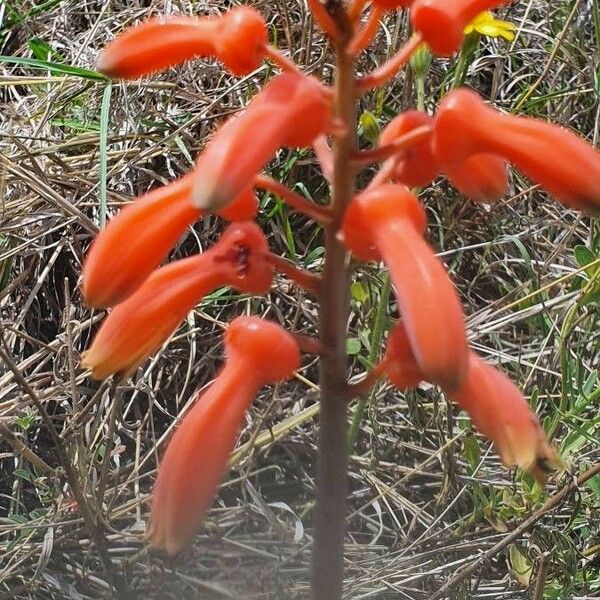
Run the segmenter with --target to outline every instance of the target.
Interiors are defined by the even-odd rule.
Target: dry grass
[[[62,472],[36,401],[47,410],[80,476],[80,485],[106,533],[108,555],[133,596],[159,598],[307,598],[317,414],[316,362],[308,360],[295,381],[264,392],[249,412],[231,474],[193,547],[174,563],[147,554],[143,543],[148,497],[163,444],[192,394],[212,379],[221,359],[221,326],[234,315],[249,312],[265,315],[306,333],[316,331],[315,302],[285,282],[267,298],[249,299],[228,293],[205,300],[168,344],[126,383],[98,385],[77,367],[102,314],[85,308],[78,287],[82,259],[99,224],[129,199],[188,170],[206,135],[229,114],[241,107],[272,73],[268,66],[241,80],[231,80],[216,64],[196,62],[172,73],[133,84],[115,84],[108,99],[105,82],[13,64],[2,65],[0,262],[2,350],[14,364],[0,364],[0,598],[97,598],[109,595],[107,577]],[[433,388],[402,395],[384,386],[375,393],[352,456],[346,563],[347,598],[430,599],[462,567],[477,565],[444,598],[530,598],[553,598],[600,597],[599,530],[600,476],[551,507],[509,547],[496,547],[524,519],[599,458],[598,304],[582,302],[600,270],[580,269],[578,261],[600,257],[599,224],[565,210],[515,176],[512,195],[491,211],[467,202],[444,184],[423,192],[431,222],[430,235],[452,269],[469,316],[471,345],[512,373],[542,417],[569,466],[569,473],[553,478],[544,494],[524,474],[505,471],[481,437],[478,446],[465,418],[451,409]],[[508,14],[521,28],[513,45],[485,40],[466,79],[500,106],[561,122],[597,142],[599,126],[597,2],[522,2]],[[1,6],[3,56],[32,57],[32,40],[41,40],[55,52],[48,60],[92,69],[100,48],[122,28],[154,12],[214,13],[216,3],[162,0],[56,2],[35,4],[28,0],[13,0]],[[282,45],[309,71],[330,78],[331,58],[320,34],[312,28],[302,0],[254,2],[269,19]],[[265,196],[260,218],[273,249],[310,268],[320,266],[320,238],[315,227]],[[362,343],[354,368],[361,372],[359,357],[366,356],[382,277],[371,267],[356,276],[367,295],[354,305],[353,335]],[[271,166],[271,172],[291,185],[300,180],[317,199],[326,193],[309,153],[285,152]],[[382,123],[416,101],[411,81],[401,78],[363,103]],[[407,31],[403,19],[391,18],[361,66],[366,71],[382,61],[389,43],[397,46]],[[172,256],[196,253],[215,239],[222,225],[208,218],[190,230]],[[435,61],[427,85],[426,104],[431,110],[451,81],[455,62]],[[106,142],[102,142],[103,99],[108,100]],[[528,590],[519,581],[519,569],[533,575]]]

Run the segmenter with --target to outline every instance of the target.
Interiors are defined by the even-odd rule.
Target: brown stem
[[[0,423],[0,436],[14,451],[18,455],[33,465],[39,474],[49,477],[55,477],[56,475],[55,469],[50,466],[24,443],[7,427],[4,424]]]
[[[353,157],[354,162],[360,165],[364,165],[385,160],[406,150],[412,146],[426,139],[431,135],[432,129],[430,126],[423,126],[414,129],[396,140],[392,143],[367,150],[360,150],[355,153]]]
[[[348,48],[348,53],[352,55],[357,55],[369,45],[373,39],[378,29],[380,20],[384,12],[380,7],[374,6],[372,9],[364,26],[353,39]]]
[[[328,208],[313,203],[288,188],[283,184],[265,175],[257,175],[254,182],[255,186],[269,191],[281,197],[285,203],[296,211],[301,213],[323,224],[331,222],[331,216]]]
[[[314,545],[312,563],[312,594],[314,600],[338,600],[342,598],[343,586],[343,566],[348,464],[347,441],[347,399],[345,393],[347,366],[346,343],[349,308],[349,272],[346,250],[337,236],[345,209],[355,193],[356,174],[350,159],[357,147],[356,130],[357,114],[354,72],[354,59],[346,52],[353,28],[343,13],[338,15],[338,25],[343,36],[336,44],[337,62],[335,108],[337,117],[345,124],[344,133],[334,137],[333,153],[334,157],[332,221],[325,229],[325,245],[326,249],[320,312],[321,343],[325,352],[320,365],[321,410],[319,428],[318,484],[314,531]]]
[[[322,280],[320,276],[298,267],[290,261],[271,253],[265,255],[265,259],[279,272],[284,274],[302,288],[310,292],[314,295],[319,297]]]
[[[415,34],[409,40],[397,53],[380,67],[371,73],[359,79],[356,86],[357,92],[361,94],[366,92],[375,87],[381,86],[395,75],[401,69],[407,64],[413,54],[423,41],[419,34]]]

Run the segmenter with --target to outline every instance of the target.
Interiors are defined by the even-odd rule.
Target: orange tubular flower
[[[485,153],[494,154],[507,159],[525,174],[569,207],[594,214],[600,213],[600,153],[579,137],[564,128],[535,119],[502,114],[486,104],[476,93],[465,89],[459,89],[448,94],[442,102],[436,116],[432,144],[435,156],[443,169],[450,169],[475,154]]]
[[[485,203],[489,203],[499,199],[507,193],[509,184],[507,164],[505,160],[500,157],[490,154],[477,154],[467,158],[464,162],[453,165],[445,165],[444,174],[453,185],[462,193],[473,201]]]
[[[272,268],[267,261],[268,247],[263,233],[255,223],[246,222],[230,225],[221,238],[212,248],[202,254],[178,261],[157,270],[130,296],[123,302],[115,307],[101,326],[89,350],[85,353],[82,366],[91,369],[93,378],[100,379],[116,373],[122,376],[129,374],[164,343],[203,296],[219,287],[232,286],[243,292],[263,295],[271,288],[273,273]]]
[[[95,308],[103,308],[113,306],[126,298],[138,288],[161,262],[180,237],[187,227],[203,216],[203,212],[191,205],[192,176],[188,174],[177,181],[148,192],[125,207],[98,235],[93,242],[84,264],[82,291],[88,305]],[[218,214],[231,221],[250,221],[256,213],[257,203],[253,190],[249,187],[231,205]]]
[[[561,462],[555,451],[549,446],[539,422],[520,392],[507,376],[482,360],[474,353],[470,351],[467,375],[459,387],[446,391],[451,399],[467,412],[476,428],[493,442],[506,468],[516,464],[531,473],[541,484],[545,484],[550,467],[560,466]],[[390,334],[388,345],[382,364],[383,370],[393,385],[400,390],[416,386],[418,382],[426,378],[419,368],[403,323],[398,322]]]
[[[511,0],[414,0],[411,7],[411,21],[414,29],[419,33],[435,55],[449,57],[460,49],[463,43],[465,27],[479,14],[485,11],[510,3]]]
[[[438,165],[433,156],[429,135],[426,139],[401,152],[393,175],[394,179],[410,187],[423,187],[429,185],[440,172]],[[397,139],[419,127],[433,125],[434,119],[425,113],[417,110],[412,110],[403,113],[394,118],[385,128],[382,132],[379,141],[381,146],[393,143]]]
[[[468,157],[464,162],[446,166],[443,173],[459,191],[476,202],[491,202],[504,195],[508,188],[508,178],[506,162],[502,158],[486,154]],[[392,178],[410,187],[423,187],[429,185],[442,170],[433,153],[430,135],[422,141],[401,152]],[[425,126],[434,126],[434,118],[421,111],[412,110],[401,114],[392,120],[383,131],[380,137],[380,145],[387,145],[416,129]]]
[[[551,468],[561,466],[561,460],[553,449],[549,446],[539,422],[521,393],[508,377],[471,352],[467,377],[460,388],[449,393],[451,399],[469,413],[472,421],[479,431],[493,441],[505,466],[518,465],[528,471],[542,484],[546,483],[548,473]]]
[[[258,68],[264,56],[264,49],[267,43],[267,29],[264,20],[256,10],[249,7],[237,7],[218,17],[195,18],[191,17],[172,17],[151,19],[126,31],[105,48],[98,62],[98,69],[112,78],[133,79],[172,67],[199,56],[212,56],[221,60],[233,75],[244,75]]]
[[[148,534],[152,547],[166,551],[170,555],[176,555],[193,537],[214,499],[218,486],[226,471],[228,458],[234,448],[244,414],[261,387],[267,383],[288,379],[300,367],[300,353],[293,336],[278,326],[255,317],[239,317],[231,323],[225,335],[226,359],[225,366],[207,391],[197,399],[194,406],[183,419],[181,425],[172,438],[159,468],[152,501],[151,522]]]
[[[443,265],[422,237],[426,224],[425,212],[414,195],[403,185],[381,185],[354,198],[345,215],[343,226],[343,236],[348,247],[359,259],[382,259],[389,268],[398,302],[400,312],[419,367],[427,379],[450,388],[457,387],[466,373],[468,351],[463,314],[459,299]]]
[[[200,156],[195,167],[195,180],[193,202],[197,207],[208,210],[218,210],[228,205],[240,192],[251,184],[253,178],[281,147],[310,146],[315,139],[329,128],[331,120],[330,101],[326,96],[320,83],[314,78],[293,73],[284,73],[272,79],[262,91],[254,97],[245,110],[228,120],[222,128],[217,131]]]

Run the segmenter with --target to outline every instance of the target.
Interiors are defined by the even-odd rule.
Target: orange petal
[[[548,471],[563,464],[556,453],[549,445],[539,422],[519,390],[505,375],[482,360],[472,352],[469,358],[468,374],[460,388],[449,392],[450,398],[468,412],[474,424],[480,432],[493,441],[505,466],[518,465],[528,471],[542,484],[546,483]]]
[[[207,391],[196,400],[194,406],[185,416],[170,442],[160,465],[152,499],[151,522],[148,535],[152,547],[166,551],[169,555],[175,555],[191,540],[213,501],[219,484],[226,470],[228,457],[234,448],[244,414],[258,390],[258,386],[236,365],[225,367]]]
[[[209,56],[215,53],[214,44],[218,28],[218,19],[201,19],[189,17],[153,18],[125,31],[105,48],[98,61],[98,70],[113,78],[133,79],[172,67],[199,56]]]
[[[464,37],[464,28],[480,13],[509,3],[513,0],[414,0],[411,7],[411,20],[414,30],[419,33],[435,55],[447,57],[451,56],[461,48]]]
[[[189,225],[202,216],[203,212],[191,205],[192,175],[187,176],[145,194],[122,209],[95,238],[84,263],[82,291],[88,305],[97,308],[113,306],[126,298],[138,288],[166,256]],[[252,189],[246,189],[221,215],[230,220],[247,220],[253,218],[257,207],[257,202]]]
[[[402,183],[409,187],[423,187],[429,185],[439,173],[439,169],[431,148],[430,135],[426,139],[401,152],[393,177],[397,181]],[[380,136],[380,145],[387,145],[404,135],[419,127],[433,124],[433,118],[421,111],[412,110],[400,114],[387,125]]]
[[[265,56],[265,47],[268,41],[267,28],[265,21],[258,11],[248,6],[239,6],[232,9],[221,17],[221,26],[216,43],[216,51],[218,57],[232,74],[239,76],[245,75],[259,68]]]
[[[485,203],[493,202],[506,194],[509,186],[507,164],[503,158],[489,154],[477,154],[468,157],[464,162],[446,167],[445,174],[450,182],[462,193],[473,201]]]
[[[358,258],[362,260],[381,260],[381,252],[375,245],[375,231],[380,222],[386,222],[393,219],[408,220],[419,234],[424,234],[427,226],[427,219],[425,211],[419,201],[405,186],[393,184],[385,184],[356,196],[352,201],[345,212],[342,229],[342,236],[349,250]]]
[[[451,388],[459,384],[466,373],[468,351],[463,314],[459,298],[442,262],[437,258],[422,236],[421,219],[416,216],[422,209],[415,196],[402,186],[382,185],[358,196],[352,201],[344,220],[343,232],[348,248],[360,257],[373,246],[389,269],[403,322],[419,367],[426,379]],[[362,238],[358,238],[359,223],[362,228]]]
[[[218,17],[195,18],[191,17],[167,17],[151,19],[124,32],[105,48],[98,61],[98,69],[113,78],[133,79],[172,67],[197,57],[213,56],[222,60],[232,73],[239,75],[247,74],[258,67],[264,55],[263,49],[267,41],[266,24],[258,12],[250,7],[238,7]]]
[[[457,386],[465,375],[467,362],[467,345],[463,313],[459,298],[444,266],[421,236],[408,224],[395,223],[378,231],[376,245],[380,250],[384,261],[389,268],[399,306],[399,312],[402,318],[421,372],[428,380],[450,388]]]
[[[152,546],[174,556],[192,539],[214,498],[218,485],[226,471],[228,458],[234,448],[244,414],[258,391],[263,384],[289,378],[300,365],[299,349],[293,337],[278,326],[254,317],[240,317],[230,324],[225,339],[227,358],[225,366],[208,390],[200,396],[175,433],[160,464],[152,501],[151,524],[148,534]]]
[[[254,222],[230,225],[217,244],[203,254],[180,260],[157,270],[130,296],[123,302],[115,307],[99,329],[89,350],[85,353],[82,366],[91,369],[93,378],[101,379],[115,373],[127,375],[161,346],[176,329],[186,316],[205,295],[219,287],[230,285],[241,291],[252,293],[267,293],[272,283],[272,267],[268,265],[265,256],[268,250],[264,236]]]
[[[327,129],[330,121],[330,101],[325,97],[320,83],[314,78],[293,73],[284,73],[272,79],[242,112],[228,120],[222,128],[217,131],[200,156],[195,169],[194,202],[200,209],[215,210],[225,207],[244,189],[250,186],[254,177],[282,146],[306,146]]]
[[[387,343],[386,353],[382,362],[385,374],[393,385],[400,390],[416,387],[425,378],[420,369],[415,357],[405,328],[401,320],[399,321],[390,332]]]
[[[494,154],[511,162],[526,175],[569,207],[593,214],[600,213],[600,153],[581,138],[564,128],[531,118],[505,115],[486,105],[476,93],[461,88],[448,94],[441,104],[436,116],[432,143],[435,154],[444,171],[476,154]]]

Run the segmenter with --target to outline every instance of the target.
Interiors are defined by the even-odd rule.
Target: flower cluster
[[[253,221],[257,208],[255,187],[274,189],[294,208],[316,219],[360,261],[382,261],[390,271],[401,319],[390,334],[385,354],[374,372],[402,390],[425,380],[441,387],[448,396],[470,414],[474,425],[494,442],[506,466],[519,465],[544,482],[549,467],[560,463],[526,401],[506,376],[469,351],[462,305],[445,267],[424,237],[427,227],[426,210],[410,188],[427,185],[443,175],[463,194],[474,201],[490,203],[508,193],[508,165],[514,166],[566,206],[592,214],[600,212],[600,154],[575,133],[539,120],[504,114],[485,103],[475,92],[460,88],[446,95],[434,116],[414,110],[396,116],[383,131],[377,149],[355,153],[347,169],[355,172],[371,159],[385,161],[377,177],[340,210],[312,204],[259,173],[282,147],[314,147],[325,173],[331,174],[332,156],[327,139],[349,135],[335,117],[333,90],[299,70],[267,42],[266,24],[254,9],[238,7],[217,18],[178,17],[148,21],[120,35],[105,51],[98,62],[105,73],[115,78],[136,78],[200,56],[217,58],[235,75],[249,74],[267,57],[282,68],[246,106],[214,133],[189,174],[132,202],[113,219],[92,244],[83,269],[83,294],[89,306],[112,309],[82,361],[96,378],[130,374],[167,340],[203,296],[226,285],[249,294],[266,294],[272,286],[274,268],[280,270],[318,296],[323,280],[286,264],[270,253],[265,236]],[[227,361],[209,390],[195,400],[173,437],[162,459],[154,492],[149,536],[152,545],[174,555],[189,541],[210,506],[237,438],[244,413],[262,385],[289,378],[300,365],[299,338],[275,324],[253,317],[233,319],[225,335]],[[373,0],[372,12],[408,8],[416,38],[376,72],[354,82],[356,95],[388,80],[424,41],[437,56],[450,56],[460,49],[467,27],[481,12],[508,3],[500,0]],[[205,253],[159,267],[187,227],[207,210],[232,221],[219,241]],[[354,52],[367,45],[375,31],[369,23],[360,29],[361,1],[355,1],[347,14],[354,29]],[[334,41],[342,39],[336,21],[317,0],[310,2],[316,20]],[[472,25],[477,30],[490,21],[486,15]],[[328,354],[327,341],[322,339],[321,353]]]

